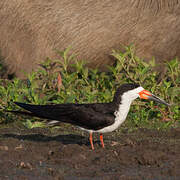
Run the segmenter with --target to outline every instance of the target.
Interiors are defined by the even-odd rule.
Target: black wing
[[[66,104],[46,105],[34,105],[16,102],[14,103],[17,104],[17,105],[31,112],[32,114],[33,115],[41,118],[45,118],[50,120],[54,120],[67,123],[71,123],[71,124],[86,128],[87,129],[97,130],[105,127],[114,123],[114,117],[113,112],[111,109],[110,104],[105,103],[93,104]]]

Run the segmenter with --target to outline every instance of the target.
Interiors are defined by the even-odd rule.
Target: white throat
[[[139,97],[139,92],[140,92],[145,89],[141,87],[139,87],[133,90],[131,90],[123,94],[121,98],[121,104],[119,104],[119,108],[118,109],[115,113],[116,119],[115,117],[115,121],[118,121],[119,125],[123,123],[125,120],[129,111],[131,104],[133,101],[134,100]]]

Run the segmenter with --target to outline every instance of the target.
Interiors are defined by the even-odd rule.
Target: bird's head
[[[114,101],[115,101],[121,102],[121,100],[126,101],[132,102],[134,100],[139,97],[139,98],[144,99],[152,100],[162,104],[168,105],[168,106],[170,105],[163,100],[156,96],[150,92],[146,90],[141,86],[138,84],[124,84],[120,86],[117,90],[114,96]]]

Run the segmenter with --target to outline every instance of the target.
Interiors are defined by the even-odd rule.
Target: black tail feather
[[[9,110],[5,110],[5,112],[8,112],[13,113],[19,115],[27,115],[32,117],[33,116],[38,116],[36,115],[35,114],[31,112],[19,111]]]

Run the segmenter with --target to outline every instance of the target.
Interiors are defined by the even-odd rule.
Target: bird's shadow
[[[86,144],[84,145],[89,145],[89,142],[87,137],[82,136],[73,134],[63,135],[51,136],[40,134],[39,133],[23,135],[10,133],[5,133],[7,134],[1,134],[1,138],[14,138],[20,140],[24,140],[38,142],[45,142],[56,141],[61,143],[65,145],[72,144],[76,144],[81,145]]]

